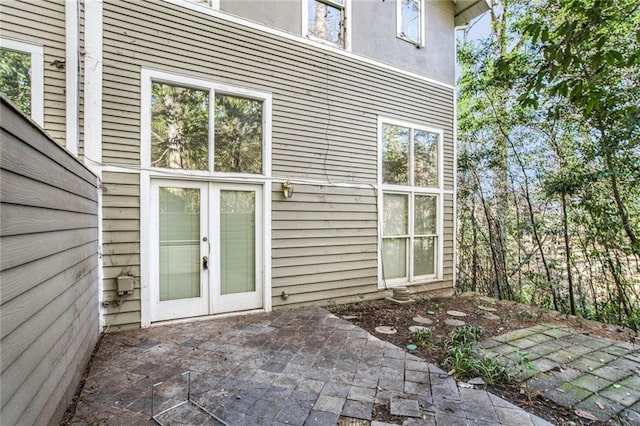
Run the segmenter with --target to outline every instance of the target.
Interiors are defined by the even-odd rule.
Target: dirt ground
[[[465,293],[457,296],[419,299],[407,304],[398,304],[388,300],[369,301],[350,304],[328,306],[329,310],[336,315],[349,320],[381,339],[406,349],[408,345],[413,343],[410,326],[421,325],[413,319],[418,316],[431,320],[432,324],[424,324],[433,330],[432,344],[425,347],[419,346],[410,352],[434,364],[441,366],[447,354],[443,343],[448,335],[455,327],[445,323],[446,320],[455,319],[464,320],[467,324],[482,326],[484,330],[481,339],[497,336],[513,330],[530,327],[539,323],[560,323],[574,328],[585,334],[599,336],[622,341],[633,341],[640,343],[637,336],[630,330],[583,319],[508,301],[500,301],[488,298],[472,293]],[[507,383],[501,386],[489,388],[491,391],[509,401],[555,424],[567,424],[572,421],[577,425],[595,425],[599,423],[579,417],[572,410],[558,405],[529,391],[515,383]],[[377,326],[390,326],[398,331],[394,334],[383,334],[375,331]],[[385,410],[378,410],[376,414],[377,420],[388,421],[393,419]],[[455,311],[466,313],[466,317],[456,318],[446,312]]]

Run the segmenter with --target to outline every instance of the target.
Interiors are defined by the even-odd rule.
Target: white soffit
[[[472,20],[490,10],[490,7],[487,0],[454,0],[454,6],[455,26],[462,26],[468,24]]]

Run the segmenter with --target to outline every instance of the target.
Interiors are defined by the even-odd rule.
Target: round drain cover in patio
[[[428,333],[431,329],[428,327],[416,325],[412,326],[410,326],[409,329],[412,333],[415,333],[421,330],[423,330]]]
[[[452,326],[462,326],[466,324],[464,321],[453,319],[448,319],[444,321],[445,323],[446,324]]]
[[[397,331],[394,327],[388,326],[379,326],[375,328],[375,330],[376,332],[382,334],[388,334],[388,335],[397,333]]]
[[[447,314],[454,317],[466,317],[467,315],[466,313],[458,311],[453,310],[449,310],[448,312],[447,310]]]
[[[418,323],[421,324],[426,324],[428,325],[433,323],[433,320],[421,316],[417,316],[413,318],[413,321]]]

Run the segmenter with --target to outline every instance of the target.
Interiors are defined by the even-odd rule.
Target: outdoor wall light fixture
[[[286,180],[288,181],[282,183],[282,189],[284,197],[288,199],[292,197],[294,190],[293,191],[293,186],[290,181]]]

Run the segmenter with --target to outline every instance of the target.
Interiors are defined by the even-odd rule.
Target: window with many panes
[[[439,207],[440,168],[441,132],[419,127],[384,121],[381,125],[381,172],[382,204],[381,208],[382,234],[381,243],[382,277],[388,283],[407,283],[435,277],[438,273],[438,245],[440,236]]]
[[[306,26],[306,33],[309,37],[323,41],[342,47],[346,47],[346,14],[347,0],[307,0],[306,17],[306,23],[302,23]]]
[[[265,100],[216,90],[214,87],[199,87],[178,83],[152,80],[150,84],[150,133],[149,137],[150,149],[150,167],[193,171],[250,174],[263,174],[264,126]]]
[[[402,39],[419,46],[423,45],[423,0],[397,0],[397,36]]]
[[[43,47],[7,39],[0,39],[0,92],[4,95],[15,105],[26,114],[32,117],[41,127],[44,121],[43,116],[44,107]]]

